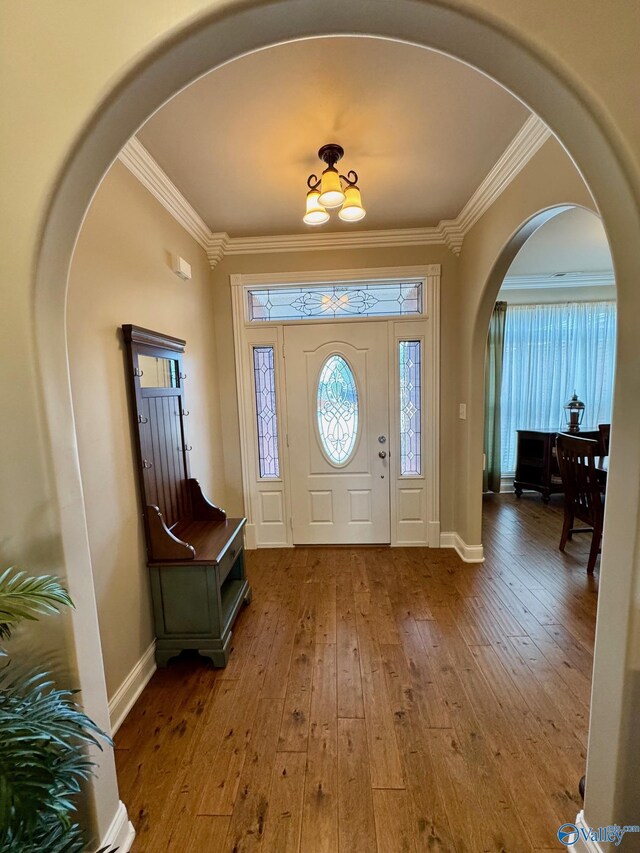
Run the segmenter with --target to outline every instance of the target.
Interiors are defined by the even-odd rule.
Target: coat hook
[[[184,450],[187,452],[191,451],[193,446],[185,444],[184,446]]]
[[[189,416],[190,412],[189,410],[182,409],[182,416],[187,417],[185,416]]]
[[[140,424],[144,424],[148,423],[148,418],[145,417],[141,415],[139,415],[138,418],[138,420]]]
[[[146,459],[144,461],[143,459],[142,465],[144,469],[149,469],[153,467],[151,462],[150,464]]]
[[[135,377],[142,377],[143,375],[143,370],[137,367],[135,367],[133,371]]]
[[[179,378],[184,380],[185,379],[187,378],[187,374],[185,373],[181,373],[180,371],[179,376]]]

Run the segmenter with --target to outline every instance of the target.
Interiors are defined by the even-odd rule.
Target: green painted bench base
[[[156,633],[156,662],[159,667],[165,667],[170,659],[186,649],[192,649],[209,658],[215,667],[224,667],[229,658],[233,624],[241,607],[251,601],[252,592],[244,572],[244,552],[241,547],[236,558],[225,578],[220,578],[220,564],[174,564],[150,565],[152,598]]]

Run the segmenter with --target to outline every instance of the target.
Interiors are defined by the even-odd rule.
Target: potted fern
[[[100,746],[100,739],[109,740],[74,700],[75,691],[57,689],[50,673],[27,671],[11,662],[4,647],[0,649],[0,713],[0,853],[81,853],[85,849],[79,825],[74,821],[75,801],[82,782],[92,775],[93,765],[85,753],[89,744]],[[6,641],[20,622],[37,620],[40,616],[58,613],[64,606],[74,606],[68,593],[54,576],[29,577],[25,572],[10,567],[0,577],[0,642]]]

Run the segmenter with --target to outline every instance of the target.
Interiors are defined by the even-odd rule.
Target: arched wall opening
[[[491,468],[491,476],[484,472],[483,489],[483,540],[500,517],[501,507],[512,506],[504,517],[512,518],[516,507],[523,507],[532,499],[534,504],[549,504],[552,496],[559,493],[559,481],[550,482],[551,492],[546,492],[543,483],[536,489],[536,472],[526,467],[517,474],[517,430],[541,431],[565,428],[564,419],[558,416],[554,397],[543,396],[543,389],[554,383],[566,403],[575,386],[587,401],[581,432],[596,430],[599,422],[611,422],[610,394],[613,371],[612,357],[615,346],[615,319],[602,328],[602,347],[594,348],[592,364],[583,350],[575,349],[581,339],[571,336],[572,346],[561,350],[561,338],[547,338],[543,331],[554,317],[567,318],[571,307],[589,304],[590,311],[585,332],[604,315],[615,318],[615,284],[611,275],[611,257],[600,218],[593,209],[573,204],[560,204],[532,214],[512,235],[497,258],[485,285],[487,303],[477,315],[478,332],[486,343],[491,321],[484,316],[487,307],[491,318],[495,303],[500,299],[507,313],[504,333],[505,361],[499,356],[499,363],[500,381],[503,386],[488,397],[486,363],[483,379],[485,385],[484,430],[488,427],[486,407],[496,406],[498,413],[489,428],[494,430],[496,460],[488,464],[486,457],[491,454],[484,436],[484,468]],[[522,337],[524,319],[527,331],[533,331],[530,324],[538,316],[546,318],[536,327],[537,343],[546,342],[545,354],[557,353],[553,360],[559,371],[552,373],[531,354],[531,364],[535,366],[535,377],[529,383],[518,372],[519,352],[525,365],[534,342]],[[532,476],[532,489],[518,481],[528,473]],[[515,490],[519,500],[514,504],[505,497]],[[512,312],[520,312],[520,321],[513,315],[513,325],[510,332],[509,321]],[[552,547],[556,557],[561,526]],[[587,565],[582,555],[576,560],[582,569]],[[566,569],[575,563],[567,553]],[[560,494],[555,503],[557,509],[564,502]],[[561,388],[564,378],[572,388]],[[546,421],[554,413],[553,425]],[[569,373],[562,374],[561,362]],[[579,380],[588,385],[589,395]],[[544,540],[544,551],[550,543]],[[607,356],[600,362],[604,350]]]
[[[96,664],[100,650],[70,392],[64,316],[66,284],[74,243],[93,193],[118,151],[140,124],[175,92],[209,70],[244,53],[283,41],[314,35],[342,34],[373,35],[405,41],[446,52],[493,77],[540,115],[566,145],[593,192],[609,234],[619,288],[621,318],[618,352],[616,411],[620,406],[620,388],[633,395],[639,383],[633,357],[637,331],[634,320],[640,311],[634,287],[640,265],[640,227],[637,200],[615,132],[593,107],[579,77],[535,50],[524,39],[504,30],[487,15],[469,15],[443,4],[416,4],[407,0],[384,1],[364,8],[315,0],[284,0],[274,4],[238,4],[210,12],[176,32],[165,33],[143,57],[138,56],[90,117],[64,164],[43,221],[34,288],[34,335],[48,443],[47,451],[57,498],[58,519],[68,582],[78,607],[73,618],[73,646],[86,709],[101,723],[106,724],[105,681]],[[600,622],[617,628],[598,638],[589,764],[587,814],[593,826],[615,818],[616,785],[624,782],[619,773],[625,684],[626,649],[637,530],[627,519],[639,516],[640,446],[636,424],[613,416],[617,424],[609,492],[610,522],[605,534]],[[487,325],[491,302],[486,288],[480,304],[466,306],[462,323],[461,353],[466,367],[460,390],[469,401],[471,422],[483,406],[474,384],[473,358]],[[459,489],[463,495],[457,513],[470,542],[478,523],[464,495],[478,493],[478,436],[471,431],[460,435]],[[112,757],[101,760],[101,772],[91,791],[100,835],[117,806]],[[616,454],[622,458],[629,477],[616,467]]]

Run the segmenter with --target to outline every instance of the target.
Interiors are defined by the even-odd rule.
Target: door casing
[[[386,281],[420,279],[423,283],[423,314],[389,318],[351,317],[343,322],[373,322],[386,324],[389,349],[389,446],[392,451],[389,464],[391,516],[391,546],[440,547],[439,407],[440,393],[440,264],[426,266],[338,270],[294,273],[236,274],[230,276],[233,316],[239,426],[245,514],[247,518],[246,547],[292,547],[290,464],[286,431],[288,416],[285,390],[284,327],[294,321],[249,321],[247,309],[247,289],[258,286],[271,288],[307,284]],[[399,423],[398,342],[405,339],[421,340],[423,356],[422,395],[423,417],[422,474],[418,476],[399,476]],[[274,347],[276,401],[279,430],[280,477],[261,479],[258,468],[255,399],[253,391],[252,349],[257,345]],[[326,321],[301,321],[306,324]]]

